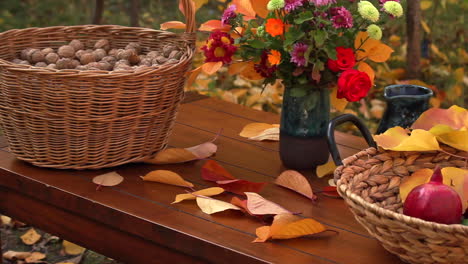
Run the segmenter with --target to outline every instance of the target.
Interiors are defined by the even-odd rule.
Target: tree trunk
[[[130,25],[134,27],[138,27],[139,25],[139,0],[132,0],[130,3]]]
[[[421,17],[420,0],[411,0],[407,2],[407,9],[406,20],[408,44],[407,47],[407,68],[406,79],[419,79],[421,74],[420,64],[421,54],[421,27],[420,23]]]
[[[102,20],[102,16],[104,9],[104,0],[96,0],[95,3],[96,1],[94,12],[92,23],[93,24],[101,24]]]

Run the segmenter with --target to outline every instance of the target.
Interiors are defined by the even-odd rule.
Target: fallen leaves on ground
[[[443,181],[444,184],[453,188],[459,195],[462,201],[464,211],[468,208],[468,170],[452,167],[446,167],[442,169]],[[416,187],[425,183],[429,182],[431,177],[433,174],[433,170],[428,168],[415,171],[412,175],[404,179],[400,185],[400,196],[403,202],[405,201],[409,193]]]
[[[144,176],[139,176],[145,181],[150,181],[162,183],[166,184],[179,186],[192,188],[194,186],[193,184],[189,182],[184,180],[181,176],[174,172],[166,170],[156,170],[151,172],[150,172]]]
[[[316,200],[317,197],[315,196],[311,187],[309,183],[305,177],[300,173],[296,171],[292,170],[287,170],[282,172],[275,181],[275,184],[286,188],[294,191],[312,200]]]
[[[36,263],[43,262],[42,260],[47,257],[46,256],[46,255],[40,252],[32,252],[30,256],[26,258],[25,259],[26,263]]]
[[[341,197],[337,191],[337,187],[335,186],[324,186],[321,193],[325,196],[333,198],[341,198]]]
[[[217,181],[232,180],[236,179],[235,177],[230,174],[227,170],[214,160],[208,160],[203,166],[201,170],[201,174],[203,179],[208,181],[212,181],[216,182]]]
[[[257,238],[252,242],[264,242],[271,238],[272,239],[288,239],[300,237],[319,233],[324,231],[327,229],[322,224],[312,219],[308,218],[305,219],[294,215],[289,213],[275,215],[272,226],[264,226],[257,228],[256,232]]]
[[[330,161],[326,163],[318,166],[317,166],[316,170],[316,174],[318,178],[321,178],[327,175],[333,175],[334,172],[336,168],[334,161]]]
[[[28,245],[32,245],[39,241],[41,239],[41,235],[39,233],[38,234],[34,228],[30,228],[27,232],[20,237],[24,244]]]
[[[275,215],[285,213],[291,213],[290,211],[275,203],[264,198],[260,195],[256,193],[250,192],[246,192],[245,194],[247,197],[247,205],[248,211],[255,215]]]
[[[263,188],[266,183],[264,182],[251,182],[246,180],[242,180],[237,179],[233,180],[230,180],[216,181],[217,185],[221,187],[227,191],[241,195],[244,195],[245,192],[260,192]]]
[[[237,197],[233,197],[231,200],[231,204],[238,206],[243,211],[249,214],[250,215],[255,216],[255,215],[251,213],[248,209],[247,205],[247,201],[246,199],[244,200]]]
[[[436,138],[433,134],[428,131],[420,129],[414,129],[409,136],[408,133],[404,128],[398,126],[389,129],[384,133],[379,135],[375,135],[374,138],[378,145],[387,150],[402,151],[426,151],[439,150],[440,148],[438,142]]]
[[[97,184],[99,188],[99,186],[115,186],[121,183],[124,179],[123,177],[116,172],[111,172],[105,174],[99,175],[93,178],[93,183]]]
[[[206,142],[199,145],[187,148],[171,148],[163,150],[159,152],[153,157],[144,161],[145,163],[156,164],[170,164],[181,163],[208,158],[214,154],[217,150],[217,146],[212,142]]]
[[[279,126],[278,124],[256,123],[250,123],[243,128],[239,135],[242,137],[249,138],[247,139],[259,141],[266,140],[279,141]]]
[[[182,202],[180,201],[189,200],[195,200],[197,197],[197,195],[202,196],[208,196],[206,197],[214,196],[220,194],[224,192],[224,189],[219,187],[210,187],[212,188],[208,188],[197,191],[191,193],[181,194],[176,195],[175,201],[173,202],[172,203],[172,204]]]
[[[7,226],[12,224],[12,219],[10,217],[2,215],[0,215],[0,225],[7,225]]]
[[[227,210],[241,210],[241,208],[237,207],[237,206],[230,203],[219,200],[197,196],[196,199],[197,204],[204,213],[208,214],[212,214],[220,212]]]
[[[8,260],[13,260],[17,259],[18,260],[24,260],[32,255],[32,253],[30,252],[23,252],[11,251],[7,251],[3,253],[3,258],[4,258]]]
[[[69,255],[78,255],[83,253],[86,249],[80,246],[65,240],[64,239],[62,244],[64,252]]]
[[[459,130],[453,129],[451,126],[439,124],[431,128],[429,132],[436,136],[438,141],[460,150],[468,151],[468,131],[467,127],[464,127]]]

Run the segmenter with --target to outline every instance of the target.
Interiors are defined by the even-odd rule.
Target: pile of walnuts
[[[129,70],[133,70],[143,66],[154,66],[178,62],[184,53],[175,46],[169,44],[163,47],[162,51],[151,51],[143,55],[141,46],[137,43],[131,42],[123,49],[111,49],[109,41],[105,39],[102,39],[97,41],[92,49],[86,49],[85,45],[79,40],[72,40],[68,45],[64,45],[55,50],[52,48],[39,49],[27,48],[21,51],[20,59],[13,59],[13,63],[43,67],[51,69],[66,69],[89,70],[105,70],[110,71]]]

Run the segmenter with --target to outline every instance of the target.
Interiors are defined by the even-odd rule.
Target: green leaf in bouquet
[[[468,219],[463,219],[462,223],[460,224],[467,226],[468,226]]]
[[[315,42],[317,47],[319,47],[323,46],[324,43],[328,36],[327,32],[323,30],[317,30],[313,36]]]
[[[337,58],[337,56],[335,48],[330,46],[326,46],[324,49],[327,54],[328,58],[330,58],[332,60],[336,60]]]
[[[299,25],[305,22],[313,19],[314,17],[313,13],[310,11],[305,11],[307,12],[300,13],[298,17],[295,20],[294,18],[294,23]]]
[[[287,48],[287,47],[291,45],[295,42],[303,37],[304,37],[305,33],[298,28],[294,27],[291,27],[289,31],[287,33],[286,31],[284,43],[283,45],[286,50]]]
[[[251,47],[258,49],[264,49],[266,47],[266,43],[263,41],[259,39],[253,39],[247,42]]]

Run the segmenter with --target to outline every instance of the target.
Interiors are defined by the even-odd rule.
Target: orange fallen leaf
[[[250,61],[242,71],[240,74],[241,77],[248,80],[261,80],[265,79],[254,69],[255,62],[251,61]]]
[[[236,62],[231,64],[228,68],[228,72],[230,75],[234,75],[238,74],[243,71],[248,64],[250,62],[246,61],[241,61],[243,62]]]
[[[264,182],[252,182],[245,180],[233,179],[235,180],[228,180],[216,181],[217,184],[224,189],[229,192],[235,193],[240,195],[244,195],[245,192],[260,192],[266,183]]]
[[[255,216],[248,210],[247,203],[247,199],[243,200],[239,198],[234,196],[231,200],[231,204],[235,205],[242,209],[242,210],[250,215]]]
[[[248,17],[255,17],[256,15],[256,13],[252,6],[251,0],[233,0],[231,4],[235,4],[237,8],[237,12],[238,12]]]
[[[194,185],[191,183],[184,180],[181,176],[174,172],[166,170],[156,170],[151,172],[150,172],[144,176],[139,176],[145,181],[150,181],[162,183],[179,186],[192,188]]]
[[[9,250],[9,251],[4,252],[2,256],[4,258],[8,260],[23,260],[27,258],[33,254],[30,252],[21,252],[13,251]]]
[[[210,75],[214,74],[216,72],[223,66],[223,62],[219,61],[217,62],[207,62],[202,65],[202,71],[207,74]]]
[[[63,240],[62,245],[65,253],[69,255],[78,255],[83,253],[86,249],[80,246],[65,240]]]
[[[426,111],[413,123],[412,128],[415,129],[420,129],[429,130],[433,127],[437,125],[446,125],[456,130],[458,130],[464,127],[468,129],[468,111],[464,108],[454,105],[447,109],[432,108]]]
[[[169,21],[164,23],[163,22],[160,26],[161,31],[162,30],[173,29],[184,29],[186,28],[186,24],[182,22],[178,21]]]
[[[32,245],[39,241],[41,239],[41,235],[37,233],[35,229],[34,228],[30,228],[27,232],[20,237],[23,243],[27,245]]]
[[[250,212],[255,215],[275,215],[283,213],[291,213],[291,212],[279,205],[264,198],[258,194],[257,193],[249,192],[244,192],[247,197],[247,207]]]
[[[341,112],[343,112],[346,107],[348,103],[348,101],[347,100],[343,98],[341,99],[337,98],[337,87],[335,86],[332,91],[331,95],[330,96],[330,102],[333,107],[337,110]]]
[[[276,184],[294,191],[312,200],[316,200],[317,197],[315,196],[311,187],[309,183],[305,177],[303,175],[296,171],[292,170],[287,170],[283,172],[282,172],[275,181],[275,185]]]
[[[253,241],[256,242],[264,242],[270,238],[273,239],[288,239],[300,237],[308,235],[316,234],[322,232],[326,230],[325,226],[315,220],[308,218],[305,219],[288,213],[280,214],[275,216],[273,222],[271,226],[264,226],[257,229],[256,232],[258,238]]]
[[[321,178],[327,175],[333,175],[334,172],[336,168],[336,166],[333,160],[318,166],[317,165],[316,172],[317,177]]]
[[[197,191],[191,193],[181,194],[176,195],[175,201],[173,202],[172,203],[172,204],[182,202],[180,201],[189,200],[195,200],[198,194],[200,196],[205,196],[209,197],[214,196],[220,194],[224,192],[224,189],[219,187],[210,187],[212,188],[208,188]]]
[[[26,258],[25,259],[26,263],[33,263],[42,262],[41,260],[45,258],[46,256],[46,255],[40,252],[32,252],[30,256]]]
[[[217,151],[217,147],[214,143],[210,142],[206,142],[189,148],[171,148],[163,150],[157,153],[154,157],[144,160],[145,163],[158,164],[169,164],[182,163],[207,158],[213,155]]]
[[[358,64],[358,68],[356,68],[360,71],[367,73],[370,79],[372,84],[374,83],[375,76],[375,72],[374,71],[370,66],[370,65],[363,61],[362,61]]]
[[[370,38],[369,37],[367,32],[360,31],[357,35],[355,41],[356,56],[356,60],[362,60],[368,58],[375,62],[384,62],[390,58],[391,53],[393,53],[393,49],[377,40]]]
[[[402,151],[426,151],[439,150],[440,148],[436,138],[433,134],[425,130],[420,129],[416,129],[411,132],[411,135],[408,135],[406,130],[401,127],[394,127],[389,129],[384,133],[379,135],[375,135],[374,139],[379,146],[387,150]]]
[[[232,180],[237,179],[229,173],[226,169],[213,160],[208,160],[203,166],[201,170],[201,174],[203,179],[209,181],[214,181],[214,182],[226,180]]]
[[[12,219],[10,217],[2,215],[0,215],[0,226],[6,225],[7,226],[11,225],[12,223]]]
[[[199,30],[200,31],[207,31],[209,32],[217,30],[225,32],[229,32],[231,28],[229,25],[223,25],[221,21],[222,20],[210,20],[200,25]]]
[[[202,70],[202,66],[200,66],[190,71],[186,74],[188,75],[186,83],[186,87],[187,89],[191,87],[197,78],[199,74],[200,74]]]
[[[219,212],[221,212],[227,210],[240,210],[242,209],[230,203],[219,200],[213,199],[212,198],[196,197],[196,200],[197,204],[204,213],[209,214],[213,214]]]
[[[251,0],[251,4],[254,11],[259,16],[263,18],[266,18],[269,12],[267,8],[267,5],[270,0]]]
[[[121,183],[124,179],[123,177],[116,172],[110,172],[108,173],[96,176],[92,179],[93,183],[97,184],[99,186],[115,186]]]
[[[280,125],[276,124],[258,123],[250,123],[243,127],[242,131],[240,132],[239,136],[249,138],[257,137],[269,129],[278,129]]]

